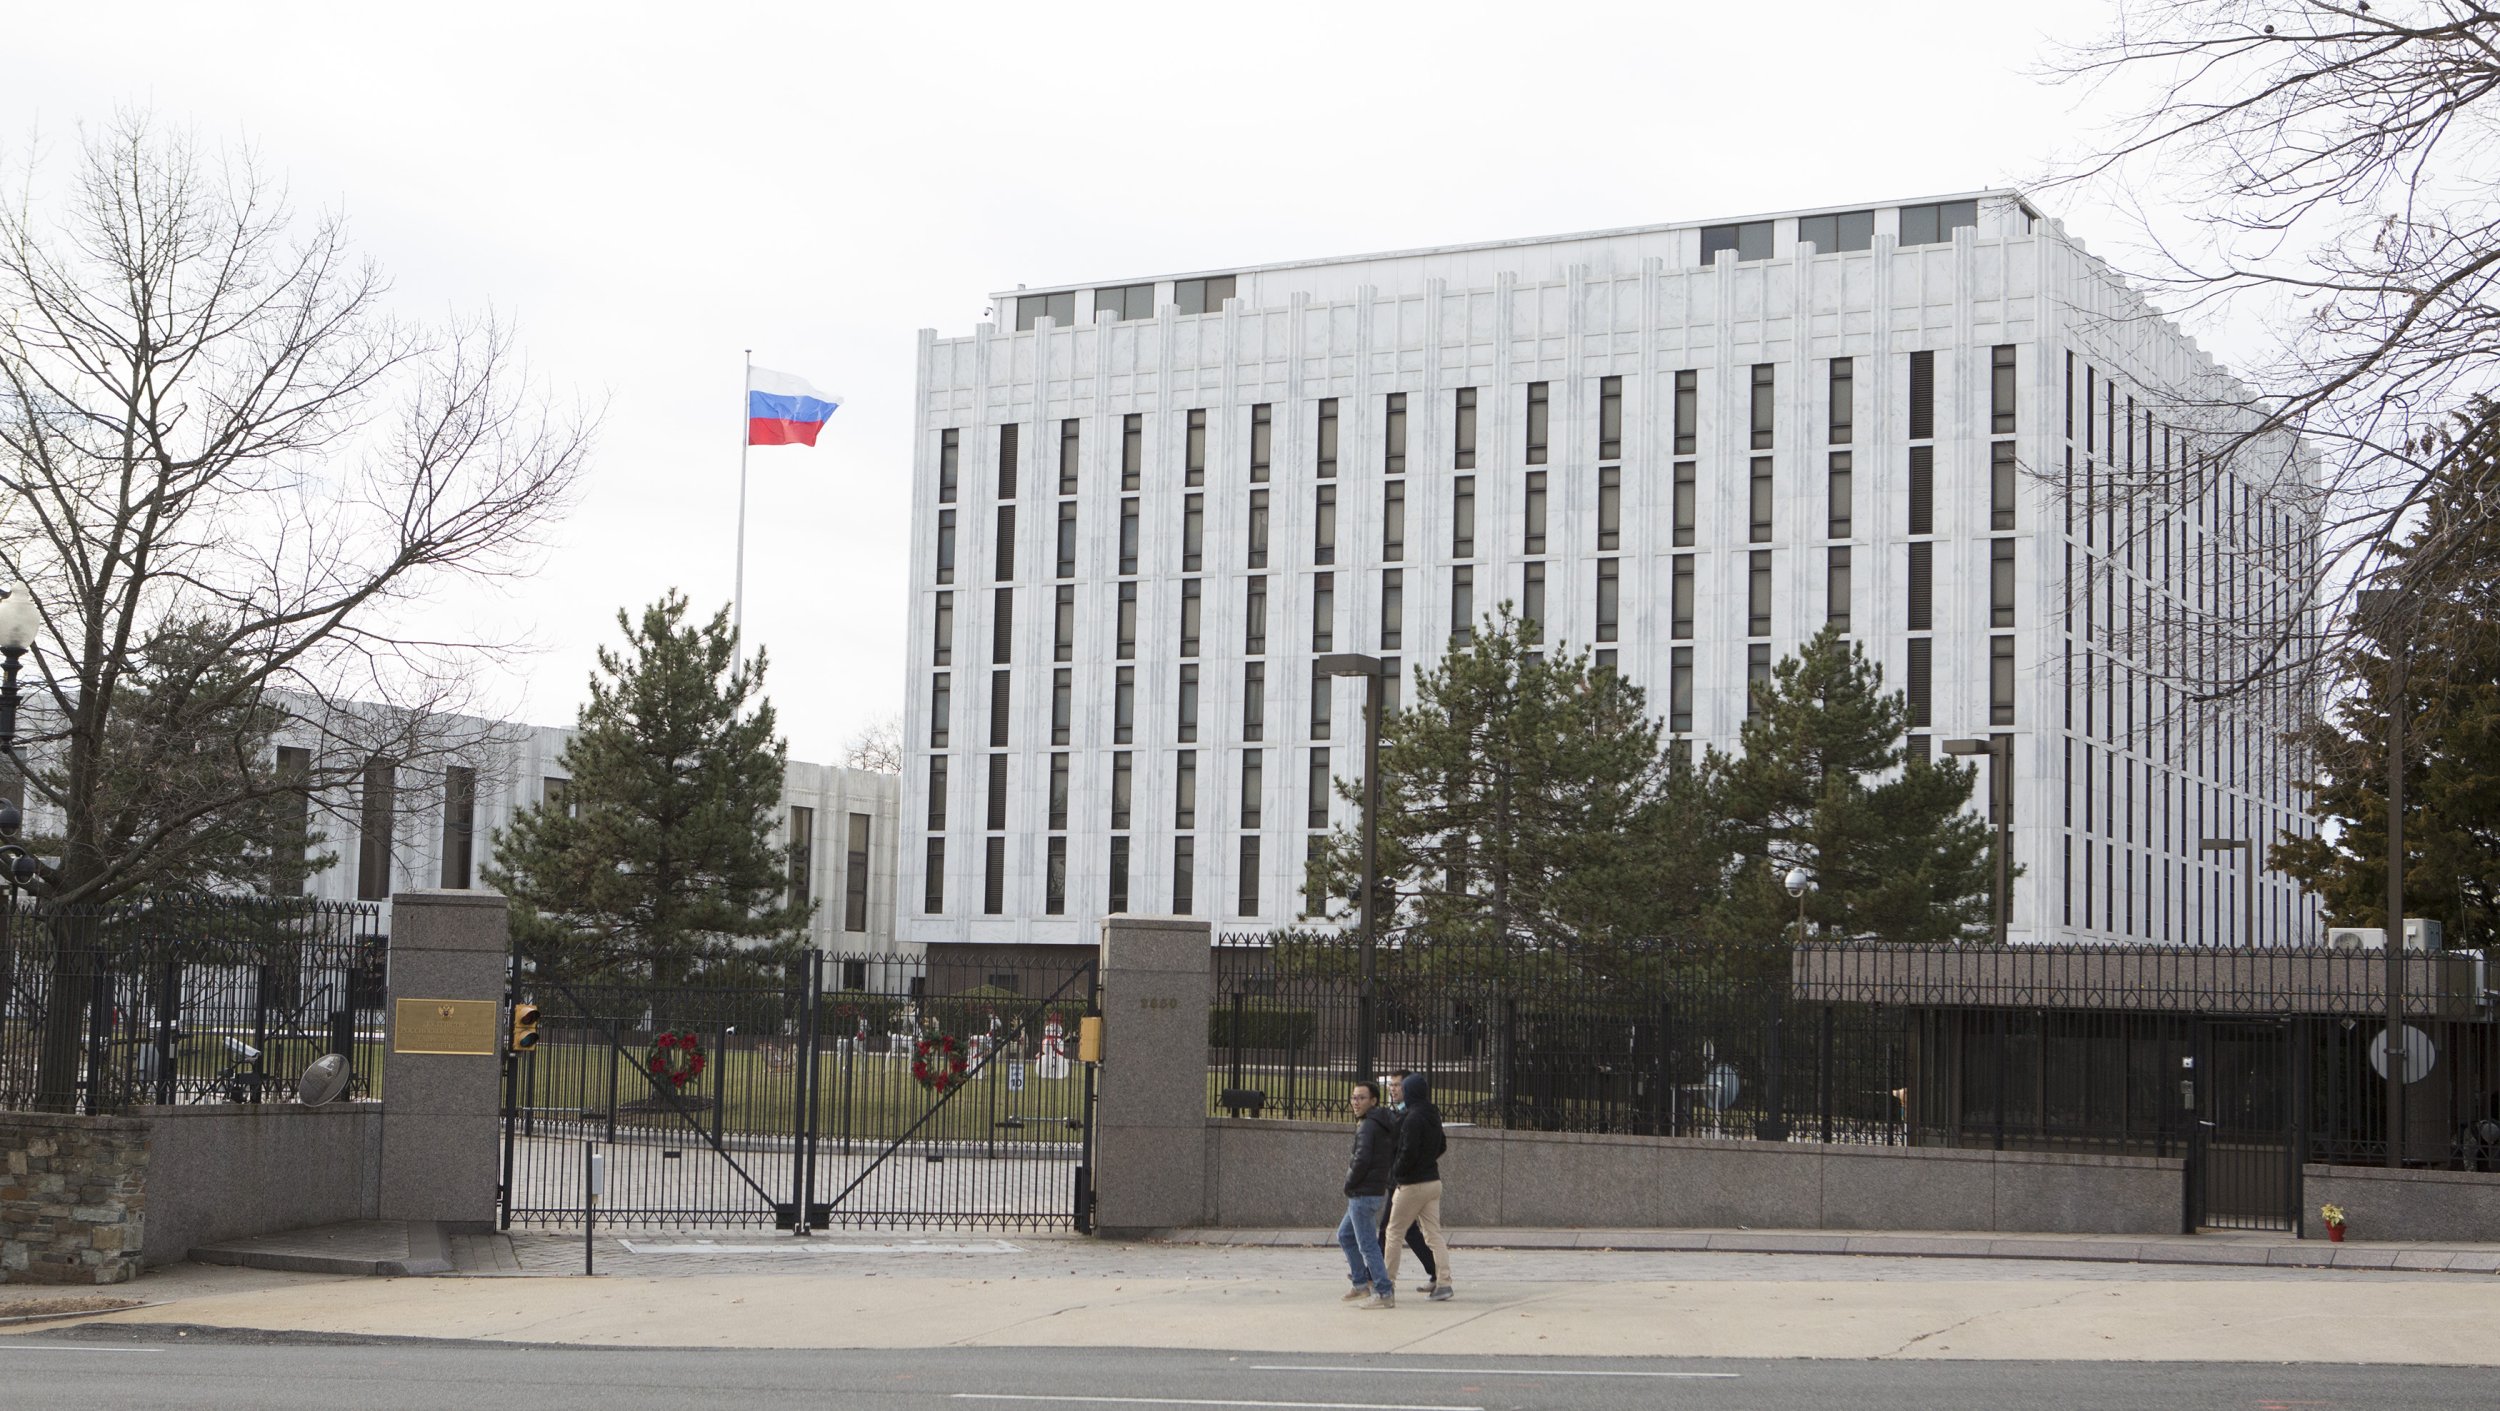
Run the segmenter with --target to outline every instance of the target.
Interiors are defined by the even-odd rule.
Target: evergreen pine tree
[[[1711,751],[1700,770],[1730,858],[1725,890],[1714,913],[1717,929],[1732,936],[1773,941],[1794,928],[1797,906],[1782,883],[1789,867],[1801,864],[1816,880],[1805,904],[1809,925],[1825,934],[1865,935],[1896,942],[1981,941],[1991,934],[1992,830],[1983,819],[1963,811],[1977,771],[1948,759],[1931,763],[1907,753],[1908,707],[1901,693],[1883,691],[1880,669],[1841,633],[1828,628],[1774,668],[1770,683],[1754,688],[1752,712],[1741,728],[1739,755]]]
[[[677,983],[759,941],[794,949],[814,903],[788,896],[788,850],[775,843],[787,748],[775,735],[775,711],[760,693],[766,664],[760,649],[749,669],[736,660],[725,609],[700,627],[686,623],[687,601],[674,591],[643,611],[638,625],[620,610],[625,650],[602,649],[576,735],[561,757],[570,780],[558,806],[523,809],[495,839],[495,862],[485,876],[513,899],[517,939],[542,967],[569,977],[630,975]]]

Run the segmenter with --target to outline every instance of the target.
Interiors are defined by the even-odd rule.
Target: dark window
[[[1081,422],[1072,418],[1062,420],[1059,450],[1059,478],[1058,493],[1064,496],[1077,494],[1081,457],[1080,442]]]
[[[1247,550],[1247,563],[1250,568],[1262,568],[1267,567],[1270,511],[1270,491],[1257,489],[1250,492]]]
[[[1998,434],[2009,434],[2016,430],[2017,389],[2016,384],[2016,349],[2010,345],[1994,346],[1991,356],[1991,432]]]
[[[1240,827],[1254,830],[1261,827],[1263,782],[1263,752],[1259,750],[1245,750],[1242,755],[1241,780]]]
[[[1697,452],[1697,371],[1683,370],[1675,374],[1674,413],[1674,454],[1691,455]]]
[[[1115,648],[1118,660],[1134,659],[1137,633],[1138,585],[1133,582],[1122,582],[1118,589]]]
[[[1952,232],[1959,228],[1977,226],[1975,199],[1935,204],[1902,207],[1899,212],[1900,226],[1899,245],[1906,246],[1946,243],[1952,239]]]
[[[1596,598],[1596,639],[1603,643],[1617,640],[1618,625],[1620,560],[1608,558],[1597,561]]]
[[[1251,410],[1250,453],[1250,480],[1255,483],[1263,483],[1269,480],[1272,460],[1273,432],[1273,404],[1255,404]]]
[[[1119,572],[1123,575],[1135,575],[1139,570],[1140,524],[1139,499],[1130,495],[1122,499],[1119,535]]]
[[[1093,296],[1093,310],[1097,321],[1106,315],[1116,320],[1123,321],[1150,318],[1153,313],[1153,299],[1155,286],[1150,283],[1096,289]]]
[[[951,693],[949,673],[933,674],[931,698],[930,745],[941,749],[949,743]]]
[[[1181,750],[1176,755],[1174,827],[1182,829],[1194,828],[1196,807],[1196,750]]]
[[[1013,628],[1013,589],[1003,587],[994,590],[993,643],[993,664],[1003,664],[1011,660]]]
[[[1932,541],[1912,541],[1907,547],[1906,627],[1913,631],[1933,630],[1932,601]]]
[[[999,753],[987,756],[986,828],[991,831],[1001,831],[1006,827],[1009,795],[1009,754]]]
[[[1199,654],[1203,579],[1184,579],[1181,585],[1181,605],[1179,639],[1180,655],[1191,658]]]
[[[1125,829],[1130,826],[1133,789],[1133,757],[1130,752],[1120,751],[1113,754],[1110,805],[1110,826],[1114,829]]]
[[[1928,637],[1912,637],[1907,642],[1907,668],[1905,692],[1910,718],[1909,725],[1914,729],[1923,729],[1931,726],[1931,707],[1932,657],[1933,639]]]
[[[849,815],[845,873],[845,903],[844,930],[850,932],[865,932],[868,928],[868,911],[872,821],[870,815],[854,813]]]
[[[1065,913],[1066,904],[1067,856],[1068,839],[1063,836],[1051,836],[1046,843],[1045,915],[1060,915]]]
[[[1236,914],[1242,917],[1255,917],[1259,911],[1260,889],[1260,838],[1255,835],[1244,835],[1239,840],[1239,851]]]
[[[1694,544],[1696,531],[1697,463],[1689,459],[1675,462],[1673,473],[1673,515],[1672,542],[1675,547],[1689,547]]]
[[[939,511],[936,551],[936,582],[940,584],[953,584],[955,575],[956,551],[956,511],[950,508]]]
[[[1204,528],[1203,494],[1185,495],[1181,546],[1182,566],[1183,572],[1200,572],[1203,566]]]
[[[1072,708],[1072,675],[1070,669],[1063,667],[1054,671],[1051,707],[1051,745],[1064,746],[1070,743]]]
[[[1316,476],[1320,479],[1330,479],[1336,475],[1338,455],[1338,404],[1336,399],[1322,399],[1318,404],[1316,446]]]
[[[1009,724],[1012,712],[1011,672],[1004,670],[993,670],[990,694],[989,744],[991,748],[1004,749],[1009,745]]]
[[[997,499],[1010,500],[1016,498],[1020,441],[1020,425],[1011,423],[999,427]]]
[[[1452,533],[1452,555],[1456,558],[1472,558],[1475,550],[1475,499],[1474,476],[1464,476],[1455,478],[1453,490]]]
[[[1198,730],[1199,682],[1200,667],[1195,663],[1184,663],[1179,668],[1176,726],[1177,739],[1182,742],[1196,742]]]
[[[1526,436],[1525,459],[1528,465],[1547,463],[1549,419],[1549,384],[1544,382],[1529,383],[1526,390]]]
[[[1033,329],[1038,319],[1049,318],[1062,328],[1074,322],[1075,291],[1063,291],[1059,293],[1019,295],[1016,304],[1016,329],[1021,332]]]
[[[983,912],[986,916],[1004,914],[1003,897],[1005,874],[1005,854],[1006,840],[1002,837],[990,837],[985,840],[983,894]]]
[[[1621,497],[1621,467],[1605,466],[1598,471],[1597,546],[1602,552],[1620,549]]]
[[[1174,302],[1178,313],[1188,315],[1220,312],[1225,302],[1237,297],[1237,276],[1226,275],[1180,280],[1174,283]]]
[[[1669,698],[1670,704],[1669,729],[1677,733],[1689,733],[1693,728],[1693,647],[1672,648]]]
[[[1267,579],[1263,576],[1253,576],[1246,581],[1244,651],[1246,655],[1263,654],[1266,649],[1267,617]]]
[[[451,889],[468,889],[471,884],[474,849],[476,776],[473,767],[449,766],[445,773],[440,879],[440,887]]]
[[[1324,573],[1315,575],[1312,614],[1312,651],[1319,652],[1333,651],[1333,627],[1334,609],[1333,574]]]
[[[2009,628],[2015,626],[2015,542],[2010,539],[1991,540],[1991,623],[1993,627]]]
[[[1306,791],[1306,826],[1313,829],[1325,828],[1329,825],[1331,784],[1329,753],[1327,748],[1313,748],[1309,755]]]
[[[1473,597],[1474,575],[1472,567],[1459,566],[1452,568],[1450,618],[1452,643],[1463,644],[1472,641],[1475,616]]]
[[[305,884],[305,868],[310,845],[310,795],[311,751],[305,747],[279,746],[275,753],[276,780],[285,790],[272,800],[273,822],[271,891],[273,895],[300,896]],[[13,762],[0,762],[0,777],[8,806],[24,810],[24,780]]]
[[[949,756],[934,753],[929,759],[927,827],[932,831],[943,830],[946,824],[949,778]]]
[[[1076,569],[1077,507],[1075,500],[1061,502],[1058,513],[1056,576],[1060,578],[1074,578]]]
[[[1142,472],[1143,435],[1141,414],[1126,414],[1123,419],[1121,461],[1122,491],[1139,490]]]
[[[1827,536],[1836,539],[1851,538],[1853,489],[1852,452],[1839,451],[1830,453],[1827,486]]]
[[[1075,587],[1064,584],[1055,588],[1053,661],[1066,662],[1072,660],[1073,640],[1075,633]]]
[[[1749,552],[1748,579],[1748,636],[1767,636],[1771,630],[1772,556],[1766,549]]]
[[[1405,542],[1406,508],[1406,484],[1401,480],[1385,482],[1383,493],[1382,539],[1384,560],[1390,562],[1402,561]]]
[[[932,638],[933,649],[932,664],[938,666],[950,666],[953,631],[953,595],[950,591],[936,594],[933,615]]]
[[[1454,469],[1472,469],[1476,466],[1478,393],[1475,387],[1457,389],[1456,394],[1454,436]]]
[[[1839,357],[1830,363],[1828,423],[1830,443],[1837,445],[1851,444],[1853,438],[1854,422],[1854,383],[1853,360]]]
[[[1174,840],[1173,857],[1172,914],[1179,916],[1188,916],[1194,913],[1194,837],[1179,837]]]
[[[1747,716],[1751,717],[1760,710],[1764,696],[1771,683],[1771,651],[1768,643],[1754,643],[1747,647]]]
[[[1316,488],[1316,502],[1314,518],[1314,562],[1320,564],[1333,564],[1336,539],[1336,487],[1332,485],[1321,485]]]
[[[1819,254],[1870,250],[1874,219],[1873,210],[1865,210],[1799,217],[1796,237],[1800,244],[1811,244]]]
[[[1384,651],[1399,650],[1402,644],[1403,606],[1403,570],[1383,570],[1381,578],[1380,609],[1380,649]]]
[[[792,903],[804,903],[812,900],[813,825],[814,809],[803,806],[792,806],[788,811],[786,850],[787,879],[786,896]]]
[[[1135,667],[1121,666],[1115,669],[1113,732],[1115,744],[1133,743],[1135,712]]]
[[[1242,703],[1242,737],[1246,742],[1263,740],[1264,710],[1265,666],[1263,662],[1254,661],[1245,664]]]
[[[1521,615],[1524,639],[1531,644],[1542,643],[1545,639],[1544,625],[1546,614],[1546,566],[1542,563],[1529,563],[1522,567]]]
[[[1009,582],[1014,580],[1016,507],[1011,504],[1002,504],[996,508],[996,528],[994,546],[994,582]]]
[[[1765,220],[1706,227],[1701,230],[1701,263],[1706,266],[1714,262],[1721,252],[1733,252],[1740,262],[1766,260],[1772,256],[1773,223]]]
[[[1694,586],[1695,580],[1694,555],[1674,555],[1671,578],[1671,634],[1676,639],[1690,639],[1694,634]]]
[[[1529,472],[1526,477],[1526,485],[1523,518],[1524,530],[1523,552],[1534,555],[1546,553],[1547,509],[1546,472]]]
[[[1991,724],[2008,725],[2015,723],[2015,668],[2014,639],[2008,635],[1991,638],[1990,658]]]
[[[1187,414],[1184,464],[1186,485],[1197,486],[1203,485],[1207,462],[1207,412],[1203,409],[1190,409]]]
[[[391,894],[393,862],[393,832],[396,816],[394,764],[378,758],[368,761],[363,773],[360,821],[358,900],[387,900]]]
[[[944,906],[945,839],[941,837],[929,837],[926,842],[924,866],[924,884],[923,907],[924,914],[934,915],[942,914]]]
[[[1750,487],[1750,542],[1767,542],[1772,538],[1773,486],[1772,459],[1768,457],[1754,457],[1751,462]]]
[[[1775,365],[1761,364],[1751,367],[1750,388],[1750,444],[1753,449],[1768,449],[1774,445],[1776,374]]]
[[[1123,836],[1114,836],[1109,843],[1107,909],[1112,914],[1126,913],[1129,903],[1129,876],[1130,838]]]
[[[1384,473],[1391,475],[1404,474],[1407,440],[1407,393],[1392,393],[1385,396],[1384,425]]]
[[[1622,429],[1622,379],[1618,375],[1600,378],[1598,440],[1598,458],[1602,461],[1620,460]]]
[[[941,431],[939,479],[939,502],[943,504],[955,502],[959,485],[960,429],[949,428]]]
[[[1918,351],[1909,354],[1909,381],[1908,436],[1912,440],[1931,439],[1934,435],[1934,352]]]
[[[1845,633],[1851,629],[1851,603],[1852,575],[1851,550],[1845,546],[1834,546],[1827,551],[1827,625]]]
[[[1990,479],[1991,509],[1991,529],[2001,531],[2015,529],[2017,467],[2014,441],[1992,443]]]
[[[1907,532],[1916,535],[1933,534],[1934,506],[1933,446],[1910,446],[1908,453],[1907,516]]]

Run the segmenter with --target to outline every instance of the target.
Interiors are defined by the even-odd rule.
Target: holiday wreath
[[[663,1031],[655,1037],[646,1065],[655,1083],[666,1084],[672,1091],[681,1089],[701,1075],[706,1065],[706,1056],[698,1036],[693,1031]]]
[[[933,1031],[916,1041],[912,1075],[917,1082],[934,1093],[943,1095],[965,1082],[967,1065],[961,1046],[954,1035]]]

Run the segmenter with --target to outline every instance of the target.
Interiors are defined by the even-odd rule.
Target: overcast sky
[[[747,638],[771,650],[770,688],[796,759],[832,760],[854,730],[902,706],[914,334],[969,334],[994,289],[2022,184],[2073,140],[2081,94],[2030,77],[2051,38],[2084,39],[2108,21],[2103,3],[1476,5],[604,5],[65,4],[12,0],[0,6],[0,134],[12,155],[39,133],[57,163],[73,153],[77,127],[136,104],[209,140],[250,140],[304,208],[342,208],[412,316],[489,308],[515,319],[533,368],[555,388],[607,407],[587,490],[539,573],[497,602],[444,605],[529,629],[539,647],[488,693],[521,719],[570,724],[616,611],[678,586],[707,608],[731,595],[743,351],[849,399],[817,446],[754,452],[747,573]],[[2052,198],[2046,206],[2085,239],[2122,233],[2114,216]]]

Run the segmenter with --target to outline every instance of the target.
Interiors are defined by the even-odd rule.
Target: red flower
[[[678,1040],[673,1033],[663,1032],[656,1038],[656,1047],[664,1050],[676,1048]]]
[[[929,1072],[928,1065],[924,1062],[915,1061],[912,1070],[915,1079],[926,1082],[929,1078]]]

